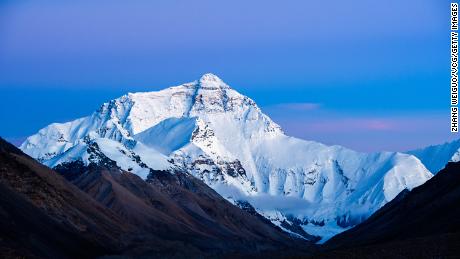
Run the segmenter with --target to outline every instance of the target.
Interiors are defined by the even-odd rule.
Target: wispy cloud
[[[292,103],[281,103],[269,106],[268,106],[265,108],[274,109],[292,110],[297,111],[307,111],[318,110],[321,108],[321,104],[317,103],[303,102],[296,102]]]
[[[281,114],[276,114],[272,117],[274,121],[280,124],[287,134],[309,140],[314,140],[328,144],[337,144],[362,151],[380,151],[384,150],[393,151],[403,151],[422,147],[433,144],[442,143],[448,140],[452,140],[459,137],[450,133],[449,129],[449,118],[448,114],[438,113],[425,113],[365,115],[353,114],[350,113],[344,114],[321,109],[317,112],[313,112],[303,115],[298,113],[288,116]]]
[[[396,129],[400,127],[402,123],[398,120],[391,119],[385,118],[386,119],[378,118],[339,118],[332,120],[327,120],[313,121],[310,125],[311,129],[319,131],[326,131],[341,132],[348,131],[365,130],[386,131]]]

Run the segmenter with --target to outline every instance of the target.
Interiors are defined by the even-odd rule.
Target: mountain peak
[[[212,73],[205,73],[207,74],[203,74],[200,79],[200,83],[202,80],[203,82],[207,81],[216,82],[222,82],[222,80],[216,75]]]
[[[335,232],[345,230],[337,227],[349,227],[368,216],[404,189],[410,189],[427,181],[432,175],[416,157],[395,153],[364,154],[343,148],[330,147],[311,141],[306,141],[287,136],[282,132],[281,128],[259,109],[254,101],[232,89],[214,74],[205,74],[198,80],[156,92],[138,93],[116,99],[91,115],[77,120],[61,124],[52,124],[26,140],[20,148],[26,153],[50,166],[55,166],[70,161],[80,160],[86,164],[92,163],[94,153],[100,151],[124,170],[131,171],[145,179],[151,170],[181,170],[197,177],[214,188],[220,194],[233,200],[244,200],[250,202],[262,214],[279,226],[290,223],[287,215],[298,217],[296,222],[315,222],[319,224],[302,224],[301,228],[326,238]],[[267,204],[291,201],[295,199],[295,207],[278,209],[275,204],[270,208]],[[97,141],[99,149],[92,153],[88,153],[86,139]],[[268,200],[252,198],[259,195],[272,198]],[[327,225],[322,229],[318,229],[321,225]]]
[[[217,76],[211,73],[207,73],[203,75],[202,75],[200,79],[198,81],[200,88],[213,90],[216,89],[229,89],[230,87]]]

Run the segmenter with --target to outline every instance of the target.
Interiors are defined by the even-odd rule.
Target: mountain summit
[[[199,80],[155,92],[131,93],[104,104],[90,116],[65,123],[53,123],[26,140],[20,147],[23,151],[50,167],[54,167],[78,160],[85,164],[103,163],[106,156],[115,162],[117,166],[147,179],[158,170],[169,171],[172,175],[176,171],[187,171],[213,188],[224,197],[246,209],[253,208],[286,231],[304,237],[306,233],[323,237],[322,241],[360,222],[393,198],[402,190],[415,188],[433,176],[415,156],[399,153],[385,152],[368,154],[356,152],[340,146],[328,146],[312,141],[308,141],[286,136],[278,125],[265,115],[253,100],[235,91],[213,74],[205,74]]]
[[[230,87],[226,84],[217,76],[211,73],[206,73],[208,74],[205,74],[199,79],[198,84],[201,88],[212,90],[221,89],[229,89]]]

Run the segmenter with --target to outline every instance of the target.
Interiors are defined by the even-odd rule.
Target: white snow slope
[[[386,152],[369,154],[361,153],[339,146],[330,146],[286,136],[278,125],[263,113],[253,100],[236,92],[215,75],[205,74],[199,80],[157,92],[131,93],[104,104],[91,115],[71,122],[51,124],[26,140],[20,147],[23,151],[49,166],[53,167],[64,162],[78,160],[88,163],[92,161],[88,149],[88,143],[97,143],[101,151],[123,168],[138,174],[145,179],[147,174],[145,165],[153,169],[176,169],[186,170],[202,180],[226,198],[233,201],[245,200],[252,204],[257,211],[279,225],[284,221],[293,225],[293,218],[300,219],[300,225],[309,233],[323,237],[322,241],[361,221],[392,199],[403,189],[413,189],[433,176],[416,157],[407,154]]]
[[[451,142],[438,145],[435,145],[415,150],[409,151],[407,153],[415,156],[420,159],[427,169],[428,169],[434,174],[435,174],[445,167],[445,166],[449,161],[456,162],[460,161],[460,139]]]

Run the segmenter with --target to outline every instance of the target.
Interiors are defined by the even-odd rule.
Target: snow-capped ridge
[[[432,145],[427,147],[409,151],[405,152],[407,153],[416,156],[433,174],[435,174],[445,167],[448,162],[455,162],[460,161],[460,139],[449,142],[446,142],[442,144],[436,145]]]

